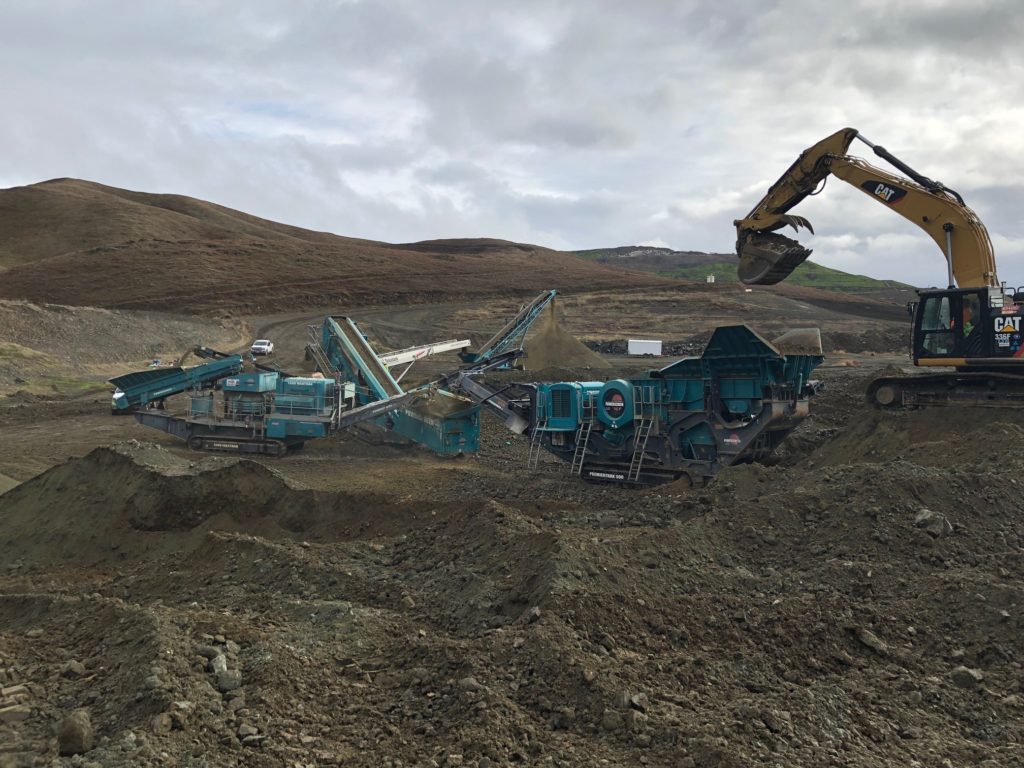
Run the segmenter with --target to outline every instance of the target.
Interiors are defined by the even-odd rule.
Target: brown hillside
[[[572,255],[539,247],[496,240],[446,240],[396,245],[315,232],[270,221],[188,197],[133,192],[75,179],[61,179],[0,191],[0,297],[69,305],[197,311],[226,307],[267,310],[330,303],[354,305],[395,301],[404,303],[530,291],[553,287],[566,291],[665,284],[669,281],[587,262]]]

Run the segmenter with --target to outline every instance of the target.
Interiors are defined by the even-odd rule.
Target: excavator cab
[[[914,318],[913,356],[916,366],[952,366],[975,369],[982,367],[997,369],[1001,366],[1019,364],[1024,352],[1022,348],[1022,327],[1021,308],[999,289],[993,287],[921,291]]]
[[[953,297],[947,294],[937,294],[922,298],[918,303],[918,314],[915,320],[914,343],[914,353],[915,363],[921,358],[947,357],[956,353],[955,313],[953,309]]]

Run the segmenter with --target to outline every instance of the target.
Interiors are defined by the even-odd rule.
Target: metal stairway
[[[547,419],[542,419],[535,426],[532,433],[527,468],[533,470],[538,467],[540,454],[543,449],[543,442],[541,438],[541,433],[546,430],[547,423]]]
[[[580,475],[583,463],[585,459],[587,446],[592,427],[592,421],[587,420],[581,423],[576,435],[576,447],[570,469],[570,474],[575,475]]]
[[[638,419],[637,428],[634,439],[634,450],[627,478],[634,483],[638,480],[641,469],[646,447],[651,430],[654,423],[654,418],[644,418]]]
[[[641,471],[648,440],[661,405],[661,392],[659,388],[653,387],[634,386],[633,416],[636,427],[636,431],[634,435],[634,449],[627,477],[630,482],[637,482]]]

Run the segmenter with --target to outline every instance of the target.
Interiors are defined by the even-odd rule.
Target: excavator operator
[[[964,296],[962,316],[963,327],[963,336],[969,336],[976,326],[979,313],[978,310],[978,300],[976,296]]]

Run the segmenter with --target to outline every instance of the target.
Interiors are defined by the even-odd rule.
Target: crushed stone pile
[[[523,344],[526,355],[522,362],[526,370],[535,371],[557,368],[582,368],[605,369],[611,367],[608,362],[559,325],[553,301],[530,338]]]

